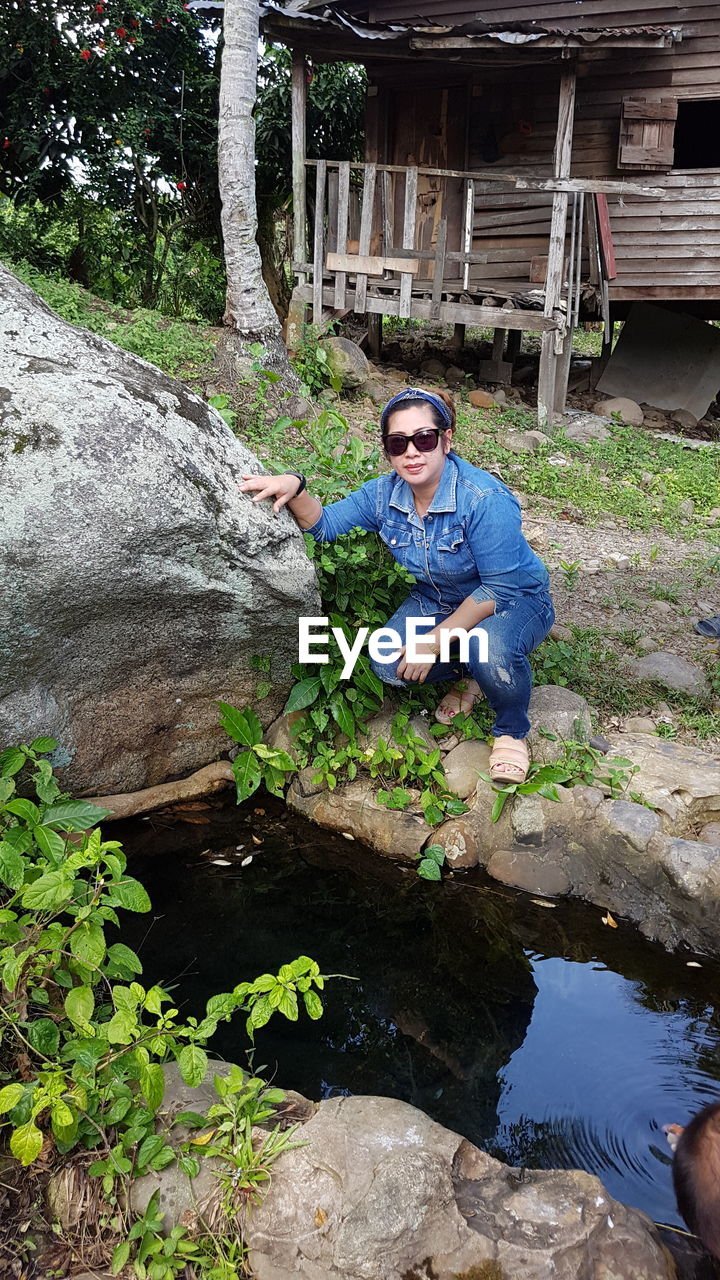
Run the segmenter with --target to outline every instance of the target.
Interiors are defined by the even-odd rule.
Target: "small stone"
[[[526,850],[500,850],[493,854],[487,866],[488,873],[496,880],[536,894],[552,897],[568,893],[571,886],[569,878],[562,864],[552,858],[542,858],[537,851],[530,852]]]
[[[648,487],[652,485],[654,480],[653,474],[646,471],[641,473],[641,482],[644,487]]]
[[[632,567],[630,557],[618,552],[612,552],[605,557],[607,566],[613,568],[619,571],[627,571]]]
[[[717,523],[720,519],[720,507],[714,507],[709,511],[707,518],[709,522],[713,523]]]
[[[648,653],[657,651],[658,647],[658,643],[655,638],[648,636],[642,636],[636,641],[636,646],[642,653]]]
[[[495,399],[498,404],[505,404],[507,401],[507,395],[504,389],[500,388],[495,392]]]
[[[420,367],[420,373],[424,376],[433,379],[440,379],[445,377],[446,366],[443,362],[437,359],[427,359]]]
[[[673,714],[672,710],[666,702],[662,701],[657,704],[655,711],[656,719],[659,721],[663,721],[672,723],[673,719]]]
[[[696,608],[701,617],[705,617],[714,616],[716,610],[716,606],[704,600],[696,600]]]
[[[528,496],[520,491],[514,491],[514,495],[521,509],[526,510],[530,505]]]
[[[623,729],[628,732],[654,734],[656,726],[654,720],[648,716],[638,715],[634,715],[626,718],[623,722]]]
[[[635,426],[642,426],[644,419],[643,411],[635,401],[625,397],[617,397],[597,402],[593,407],[593,412],[601,416],[610,417],[614,414],[618,414],[623,423]]]
[[[604,442],[610,438],[611,432],[607,422],[595,414],[575,414],[565,428],[566,436],[577,443]]]
[[[444,849],[448,866],[455,870],[465,869],[477,866],[481,860],[481,855],[477,824],[461,816],[445,823],[433,832],[428,844],[440,844]]]
[[[632,846],[640,851],[645,849],[654,835],[662,829],[662,821],[659,814],[638,803],[617,799],[609,807],[605,816],[608,823],[617,833],[625,837]]]
[[[545,837],[545,814],[538,795],[517,795],[514,800],[511,812],[511,818],[513,834],[516,841],[521,844],[541,845]]]
[[[678,504],[677,513],[682,519],[691,519],[695,510],[695,506],[693,500],[689,498],[684,499]]]
[[[364,394],[377,406],[383,407],[391,397],[380,383],[371,380],[366,383],[364,390]]]
[[[499,441],[503,447],[514,453],[519,454],[530,452],[535,453],[545,446],[551,443],[550,438],[540,431],[533,430],[524,432],[512,432],[500,437]]]
[[[563,755],[564,742],[570,740],[587,741],[591,727],[590,711],[586,699],[563,686],[539,685],[532,691],[529,709],[529,716],[532,726],[528,739],[533,761],[542,764],[555,762]],[[542,728],[555,736],[555,740],[544,737],[540,732]]]
[[[468,740],[461,743],[448,752],[443,761],[443,768],[449,789],[464,800],[474,792],[477,786],[479,772],[487,773],[489,769],[490,746],[486,742],[478,740]]]
[[[549,634],[550,638],[557,641],[571,642],[573,639],[573,634],[569,627],[556,622],[552,627]]]
[[[681,408],[674,411],[672,415],[672,421],[682,428],[691,430],[697,427],[698,419],[687,409]]]
[[[547,531],[541,525],[530,525],[524,531],[525,539],[534,551],[541,552],[547,549],[548,541]]]
[[[697,697],[706,697],[709,692],[708,681],[702,669],[686,659],[665,651],[657,651],[631,663],[631,671],[637,680],[651,680],[663,684],[668,688]]]
[[[703,843],[720,847],[720,822],[711,822],[704,825],[700,831],[699,836],[699,840]]]
[[[611,744],[608,739],[601,735],[594,735],[589,738],[588,745],[594,749],[606,755],[611,748]]]
[[[659,614],[667,615],[673,612],[673,606],[668,601],[662,600],[654,600],[649,604],[652,611]]]
[[[450,366],[445,373],[445,380],[448,387],[453,388],[460,386],[464,382],[465,374],[464,370],[456,366]]]
[[[469,396],[469,401],[472,406],[479,408],[491,408],[496,406],[497,402],[494,396],[489,392],[483,389],[478,389],[471,392]]]

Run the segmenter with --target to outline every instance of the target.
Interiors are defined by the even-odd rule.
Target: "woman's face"
[[[448,428],[439,437],[437,447],[431,452],[421,452],[409,441],[405,453],[396,457],[388,455],[390,463],[397,474],[412,486],[427,485],[438,482],[442,473],[446,455],[450,452],[453,431]],[[421,403],[391,414],[389,418],[387,436],[397,433],[413,437],[418,432],[435,426],[432,409],[427,405]]]

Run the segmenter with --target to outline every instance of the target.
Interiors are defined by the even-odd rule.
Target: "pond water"
[[[695,1109],[720,1096],[720,965],[701,957],[667,955],[621,922],[616,931],[602,923],[603,912],[576,904],[545,905],[472,873],[431,884],[341,838],[330,836],[269,802],[259,811],[219,802],[174,818],[160,816],[115,828],[154,904],[151,916],[125,917],[123,937],[143,958],[146,979],[170,985],[183,1013],[200,1013],[208,996],[306,953],[318,961],[324,973],[353,976],[327,983],[323,1020],[290,1024],[279,1016],[257,1035],[256,1067],[265,1066],[280,1084],[315,1098],[351,1093],[385,1094],[405,1099],[510,1164],[534,1167],[579,1167],[599,1175],[612,1195],[645,1211],[658,1222],[680,1225],[670,1180],[670,1155],[661,1125],[686,1122]],[[214,1047],[218,1055],[243,1063],[248,1044],[240,1019],[218,1032]]]

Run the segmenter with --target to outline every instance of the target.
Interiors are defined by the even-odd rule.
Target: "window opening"
[[[674,169],[693,169],[720,168],[720,98],[709,100],[679,101],[674,140]]]

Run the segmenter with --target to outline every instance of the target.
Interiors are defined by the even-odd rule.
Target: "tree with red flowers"
[[[19,205],[39,202],[42,208],[70,206],[85,213],[78,223],[78,251],[82,254],[81,228],[96,207],[117,210],[123,251],[141,280],[140,299],[148,306],[156,302],[173,237],[186,233],[217,241],[220,232],[215,148],[218,82],[215,41],[179,0],[62,0],[5,0],[0,13],[0,135],[9,141],[0,151],[0,191]]]

